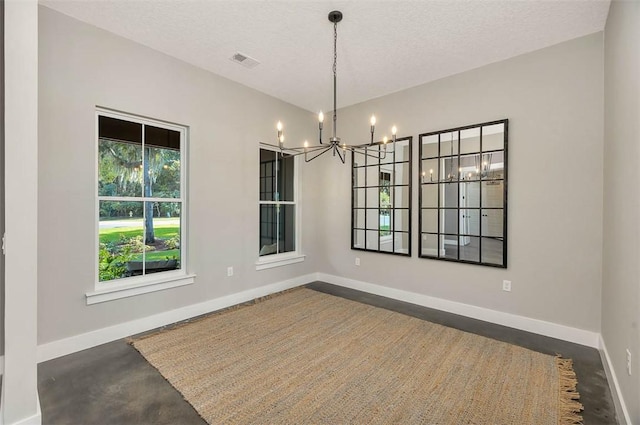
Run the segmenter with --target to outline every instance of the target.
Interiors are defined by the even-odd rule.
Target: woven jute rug
[[[301,288],[248,305],[224,311],[132,341],[134,346],[183,396],[209,424],[531,424],[540,425],[573,424],[581,422],[575,374],[570,360],[538,353],[516,346],[428,322],[398,313],[306,289]]]

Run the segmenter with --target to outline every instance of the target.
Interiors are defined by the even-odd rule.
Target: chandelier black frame
[[[388,138],[385,136],[381,142],[374,143],[374,138],[376,119],[373,115],[370,121],[370,142],[356,145],[350,145],[342,142],[337,135],[337,24],[343,19],[343,14],[339,11],[333,11],[328,14],[328,20],[334,24],[334,41],[333,72],[333,121],[332,136],[327,143],[323,142],[322,136],[324,117],[322,112],[318,113],[319,129],[319,144],[313,145],[309,145],[306,140],[303,147],[284,147],[284,137],[283,126],[280,120],[277,124],[277,145],[267,145],[279,148],[282,153],[291,156],[304,155],[305,162],[309,162],[330,151],[341,160],[344,165],[347,151],[385,160],[387,152]],[[395,147],[397,128],[393,125],[392,134],[393,151]],[[374,146],[381,146],[374,150]]]

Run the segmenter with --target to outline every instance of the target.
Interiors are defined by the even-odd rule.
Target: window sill
[[[137,283],[124,285],[120,285],[109,288],[101,289],[91,292],[86,293],[86,304],[90,305],[104,302],[138,295],[188,285],[195,282],[195,275],[180,274],[178,275],[157,277],[152,281],[145,281]]]
[[[301,254],[297,254],[293,255],[289,255],[285,257],[270,258],[266,258],[260,259],[256,262],[256,270],[262,270],[303,262],[306,256]]]

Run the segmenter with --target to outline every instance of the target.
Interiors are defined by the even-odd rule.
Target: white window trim
[[[95,214],[96,231],[94,233],[94,291],[85,293],[87,305],[99,303],[172,288],[187,285],[195,282],[195,275],[187,273],[188,255],[187,251],[188,219],[187,179],[188,143],[188,127],[159,120],[150,119],[101,107],[96,107],[95,114]],[[154,273],[142,276],[135,276],[104,282],[99,282],[99,257],[98,242],[100,213],[99,208],[100,197],[97,190],[99,177],[99,130],[98,121],[100,116],[104,116],[177,131],[181,134],[180,194],[181,210],[180,214],[181,226],[181,270]]]
[[[256,270],[263,270],[303,262],[307,256],[302,253],[301,244],[301,219],[302,215],[300,183],[300,167],[299,156],[294,156],[294,201],[280,201],[279,204],[292,204],[296,206],[295,223],[295,243],[296,249],[295,251],[263,256],[258,256],[258,260],[255,262]],[[280,150],[269,145],[259,144],[258,155],[258,165],[260,158],[260,150],[263,149],[278,152]],[[260,205],[269,204],[273,204],[273,202],[266,202],[258,200],[258,217]],[[258,241],[260,238],[260,230],[258,227]],[[283,152],[287,153],[286,148]]]
[[[103,289],[96,289],[95,291],[86,293],[86,304],[90,305],[152,292],[188,285],[195,282],[195,275],[182,272],[161,272],[156,274],[161,276],[148,275],[137,277],[125,278],[127,282],[111,284],[111,287]]]

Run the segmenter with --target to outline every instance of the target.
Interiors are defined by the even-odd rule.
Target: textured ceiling
[[[127,38],[311,111],[332,110],[332,84],[333,28],[327,17],[328,12],[338,9],[344,13],[344,19],[338,26],[338,107],[347,106],[585,35],[603,30],[609,7],[609,0],[487,0],[409,1],[399,0],[369,1],[294,1],[140,0],[82,1],[40,0],[43,5]],[[249,69],[228,60],[237,50],[262,62],[256,68]]]

